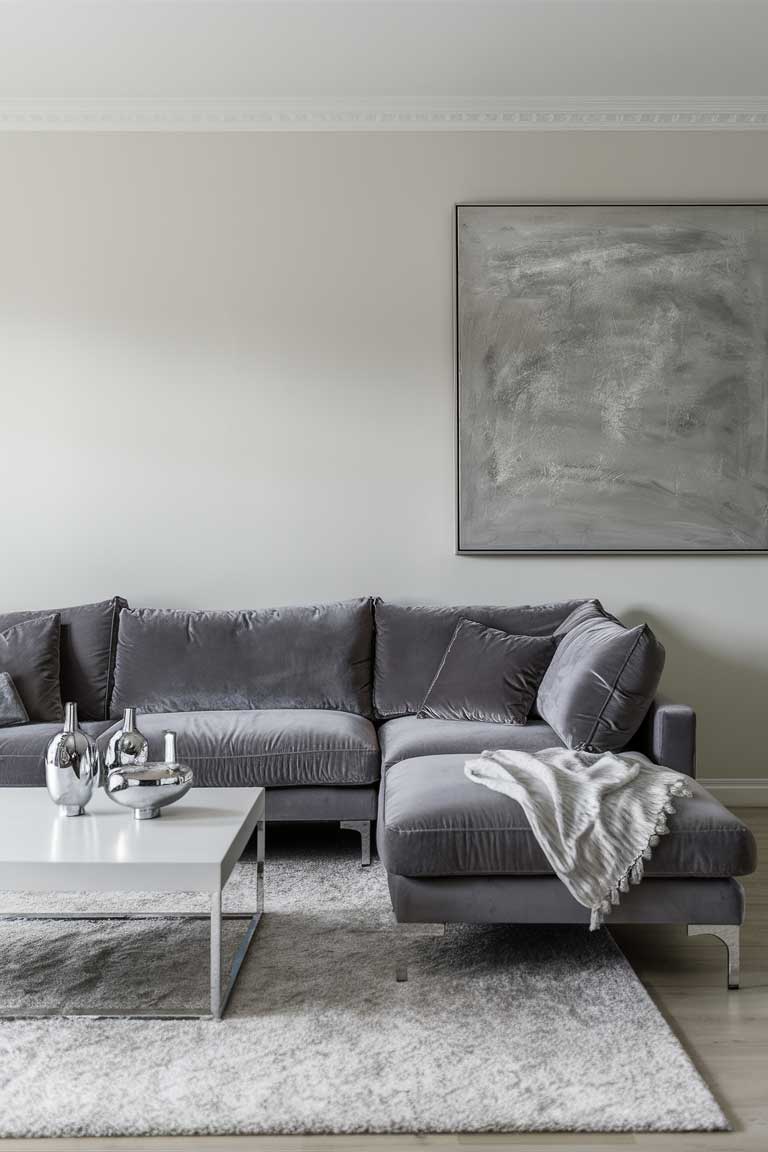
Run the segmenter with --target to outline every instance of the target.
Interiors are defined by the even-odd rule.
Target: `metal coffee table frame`
[[[0,1019],[18,1020],[57,1017],[85,1017],[97,1019],[119,1018],[140,1019],[222,1019],[264,910],[265,819],[257,821],[257,877],[256,912],[221,912],[221,889],[210,894],[211,904],[210,912],[73,913],[0,913],[0,921],[38,920],[57,921],[73,921],[186,920],[210,920],[210,1011],[150,1010],[111,1008],[95,1009],[0,1009]],[[222,990],[221,955],[222,920],[244,920],[248,921],[229,970],[226,987]]]

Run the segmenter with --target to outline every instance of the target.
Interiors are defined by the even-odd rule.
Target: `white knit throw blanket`
[[[691,797],[686,776],[656,765],[638,753],[591,753],[554,747],[534,754],[511,750],[487,751],[465,764],[465,774],[472,781],[509,796],[521,804],[529,824],[553,870],[578,902],[591,910],[590,930],[597,929],[631,883],[641,883],[644,864],[667,829],[667,815],[675,813],[672,797]]]

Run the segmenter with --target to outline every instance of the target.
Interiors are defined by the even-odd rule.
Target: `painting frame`
[[[768,209],[768,200],[702,200],[698,201],[665,199],[636,201],[616,200],[586,201],[532,200],[518,201],[486,200],[458,201],[453,208],[453,326],[454,404],[455,554],[459,556],[670,556],[677,557],[688,556],[768,556],[768,544],[763,547],[642,547],[525,547],[503,546],[483,547],[465,544],[462,539],[462,517],[461,366],[460,261],[460,222],[462,209],[637,209]]]

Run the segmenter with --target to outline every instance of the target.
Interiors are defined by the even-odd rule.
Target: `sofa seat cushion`
[[[387,771],[381,788],[378,827],[378,851],[389,873],[408,876],[519,875],[549,874],[553,873],[517,801],[468,780],[464,774],[465,755],[425,756],[399,762]],[[662,838],[645,868],[647,874],[662,877],[733,877],[753,872],[756,860],[755,842],[750,830],[695,781],[690,781],[694,798],[679,801],[677,814],[669,818],[670,833]]]
[[[544,721],[533,721],[523,725],[410,717],[406,716],[384,722],[379,729],[383,768],[388,768],[402,760],[445,753],[457,753],[478,754],[485,750],[514,749],[533,753],[548,748],[561,746],[561,741]]]
[[[193,768],[195,785],[215,787],[238,786],[352,785],[371,784],[379,779],[380,754],[375,730],[370,720],[355,714],[326,710],[294,710],[282,709],[139,714],[136,725],[148,739],[150,759],[163,759],[163,732],[168,729],[177,732],[178,759]],[[99,742],[104,750],[112,732],[120,727],[120,723],[111,726]]]
[[[52,723],[26,724],[16,727],[0,729],[0,787],[45,786],[45,771],[43,758],[47,745],[54,736],[62,730],[62,722]],[[80,727],[94,739],[112,726],[110,721],[84,722]]]

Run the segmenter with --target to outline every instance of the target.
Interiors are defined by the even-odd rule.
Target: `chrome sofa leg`
[[[264,881],[265,859],[265,830],[266,822],[262,819],[257,824],[257,881],[256,910],[259,914],[264,912]]]
[[[445,923],[427,923],[423,922],[415,923],[399,922],[395,921],[396,947],[395,978],[397,982],[408,982],[409,946],[411,941],[428,937],[437,938],[442,937],[445,933]]]
[[[688,924],[687,929],[687,936],[712,935],[720,939],[725,945],[727,950],[728,970],[728,980],[727,985],[729,989],[738,989],[740,974],[740,928],[736,925],[706,925]]]
[[[371,863],[371,821],[340,821],[340,829],[358,831],[361,837],[361,867],[368,867]]]

